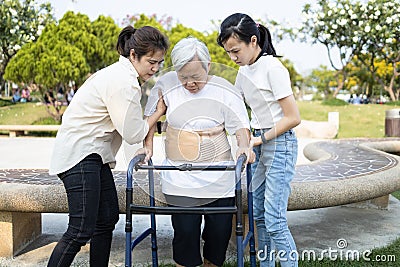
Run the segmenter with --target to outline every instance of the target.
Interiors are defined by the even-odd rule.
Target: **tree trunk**
[[[384,86],[384,90],[388,92],[390,97],[392,101],[396,101],[396,97],[393,90],[393,87],[389,85],[390,86]]]
[[[388,92],[392,101],[394,101],[398,100],[398,96],[397,98],[396,96],[393,89],[394,87],[395,80],[400,74],[396,69],[396,67],[393,63],[393,74],[390,80],[389,86],[384,86],[384,90]]]
[[[337,94],[343,89],[345,80],[346,80],[347,75],[346,71],[344,71],[343,69],[339,71],[336,77],[337,77],[337,86],[333,94],[333,97],[336,98]],[[340,76],[341,74],[343,78],[341,79],[340,80]]]
[[[0,71],[0,95],[4,95],[2,93],[3,90],[5,93],[5,87],[6,81],[3,79],[4,71]]]
[[[339,81],[338,79],[338,85],[335,90],[333,94],[333,96],[335,99],[340,90],[342,90],[342,89],[344,85],[344,81]]]

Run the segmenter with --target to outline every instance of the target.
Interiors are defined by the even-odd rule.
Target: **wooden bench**
[[[9,137],[14,137],[26,134],[29,132],[57,132],[60,126],[61,125],[0,125],[0,131],[10,132],[9,133]]]

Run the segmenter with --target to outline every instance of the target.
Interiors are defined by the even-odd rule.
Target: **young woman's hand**
[[[261,145],[262,143],[261,137],[259,136],[257,137],[251,136],[251,140],[250,143],[252,147]]]

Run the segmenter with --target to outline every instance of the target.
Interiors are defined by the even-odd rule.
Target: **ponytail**
[[[220,46],[223,47],[224,43],[232,36],[237,38],[247,44],[251,43],[251,36],[257,36],[257,42],[261,49],[263,54],[271,55],[277,57],[275,49],[272,44],[272,40],[271,35],[268,29],[264,26],[255,22],[251,17],[245,14],[240,13],[236,13],[227,17],[222,23],[220,28],[220,32],[217,38],[217,41]]]
[[[119,54],[125,57],[129,57],[130,53],[130,51],[129,47],[133,47],[134,45],[134,39],[133,37],[136,30],[135,28],[131,26],[127,26],[120,32],[117,43],[116,48]]]
[[[150,26],[146,26],[136,29],[131,26],[127,26],[120,32],[117,43],[116,48],[118,52],[121,56],[128,57],[130,56],[130,50],[134,49],[136,57],[137,55],[139,59],[143,56],[150,52],[155,52],[159,50],[166,51],[168,50],[169,44],[167,37],[161,33],[158,29]]]
[[[260,33],[260,37],[259,44],[261,48],[263,53],[274,56],[275,57],[280,57],[278,56],[277,56],[276,51],[272,44],[272,38],[269,30],[264,26],[260,24],[258,24],[258,28]]]

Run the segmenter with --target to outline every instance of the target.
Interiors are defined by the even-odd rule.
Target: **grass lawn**
[[[300,112],[302,120],[327,121],[328,117],[328,112],[339,111],[339,127],[338,138],[366,137],[377,138],[384,137],[385,131],[385,111],[391,109],[400,108],[400,106],[392,106],[371,104],[363,105],[328,106],[320,104],[322,102],[297,102]]]
[[[5,125],[16,125],[20,124],[21,125],[30,125],[35,123],[35,122],[49,118],[51,118],[47,111],[45,106],[39,103],[16,103],[18,104],[0,107],[0,124]]]
[[[34,124],[43,125],[54,125],[60,123],[53,119],[47,111],[46,107],[40,103],[34,103],[31,102],[27,103],[19,103],[0,107],[0,125],[30,125]],[[27,134],[37,137],[54,137],[57,132],[36,132],[35,131]],[[8,132],[1,132],[0,130],[0,134],[8,135]]]

